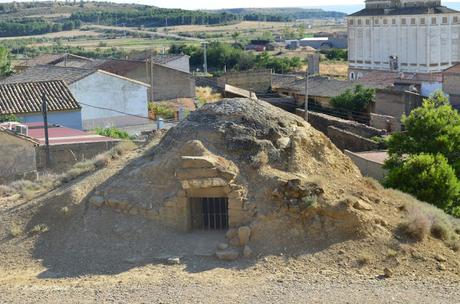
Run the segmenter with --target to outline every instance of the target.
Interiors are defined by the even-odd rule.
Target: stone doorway
[[[189,199],[191,219],[191,228],[194,230],[225,230],[229,228],[228,197],[193,197]]]

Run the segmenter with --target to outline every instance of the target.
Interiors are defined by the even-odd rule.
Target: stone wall
[[[404,115],[408,114],[415,108],[421,106],[422,102],[422,98],[419,94],[411,92],[405,91],[401,91],[389,89],[378,89],[376,92],[376,96],[374,105],[372,111],[377,114],[383,115],[392,116],[399,119]]]
[[[213,154],[206,150],[200,141],[190,141],[184,145],[179,161],[174,162],[174,178],[177,182],[177,187],[157,206],[148,201],[138,203],[120,196],[114,196],[112,191],[97,194],[88,201],[99,208],[105,206],[127,214],[136,215],[160,222],[166,227],[181,231],[189,231],[193,228],[192,221],[192,209],[190,200],[198,198],[228,198],[228,224],[230,228],[236,228],[250,223],[255,215],[255,203],[249,202],[247,198],[247,189],[236,182],[239,170],[233,162]]]
[[[272,82],[272,70],[255,70],[257,71],[234,72],[230,72],[218,78],[218,82],[219,86],[223,88],[227,84],[247,90],[257,93],[265,93],[271,88]]]
[[[351,132],[363,137],[369,138],[375,136],[380,136],[386,134],[385,130],[378,129],[353,121],[339,118],[329,115],[321,113],[309,111],[308,116],[308,122],[316,129],[324,133],[324,134],[328,134],[328,127],[333,126],[346,131]],[[296,109],[296,114],[302,117],[304,116],[304,110],[300,109]]]
[[[395,132],[400,132],[402,127],[401,122],[401,120],[392,116],[382,115],[371,113],[370,116],[371,117],[370,121],[370,125],[375,128],[379,129],[383,129],[388,130],[386,131],[390,133]]]
[[[445,73],[443,76],[443,91],[447,94],[449,95],[449,99],[454,108],[460,108],[460,73]]]
[[[327,130],[327,135],[331,140],[339,149],[344,150],[349,150],[353,152],[370,151],[379,149],[379,144],[372,140],[348,131],[344,130],[338,128],[333,126],[329,126]]]
[[[50,146],[51,164],[51,170],[55,172],[62,172],[68,169],[76,163],[81,161],[88,160],[110,149],[119,143],[118,139],[112,141],[104,142],[84,143],[66,144]],[[46,165],[46,153],[45,146],[40,146],[36,148],[36,166],[37,170],[44,170]]]
[[[195,81],[194,76],[188,73],[163,66],[159,65],[153,65],[152,71],[153,73],[152,87],[153,93],[152,91],[153,96],[152,100],[155,101],[169,100],[177,98],[195,98]]]
[[[10,182],[28,175],[33,175],[36,171],[35,148],[35,144],[28,140],[16,136],[0,130],[0,182],[1,184]]]
[[[383,165],[377,162],[369,160],[364,158],[359,155],[345,149],[344,153],[351,158],[356,165],[360,170],[363,175],[366,176],[371,177],[379,181],[383,181],[383,180],[388,172],[384,169],[383,170]]]

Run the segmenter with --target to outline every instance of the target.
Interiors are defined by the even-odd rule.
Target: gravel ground
[[[243,271],[232,269],[215,268],[211,270],[194,273],[185,270],[182,265],[169,266],[163,265],[151,265],[134,269],[122,274],[111,276],[95,276],[55,280],[49,279],[39,279],[31,275],[16,276],[0,279],[0,303],[62,303],[65,299],[65,303],[419,303],[458,303],[460,298],[459,281],[443,282],[435,278],[392,278],[384,280],[357,275],[344,277],[324,276],[317,274],[286,275],[281,272],[270,274],[251,269]]]

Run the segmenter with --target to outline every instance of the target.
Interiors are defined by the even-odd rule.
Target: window
[[[366,25],[370,25],[370,20],[368,19],[365,20]]]
[[[358,25],[362,25],[362,20],[360,19],[358,19]]]
[[[383,24],[386,25],[388,24],[388,20],[387,19],[383,19]]]
[[[396,25],[396,19],[393,18],[392,20],[392,24],[395,25]]]
[[[416,23],[416,19],[415,18],[411,18],[411,25],[415,25]]]
[[[377,19],[375,19],[374,22],[377,26],[379,24],[379,20]]]
[[[425,25],[425,18],[421,18],[420,21],[420,23],[421,25]]]
[[[352,25],[350,26],[354,25],[354,20],[352,19],[350,20],[349,21],[349,25]]]
[[[435,25],[436,23],[437,25],[437,21],[436,17],[433,17],[431,20],[431,24]]]
[[[401,18],[401,23],[402,25],[406,25],[406,20],[404,17],[402,20]]]
[[[454,16],[453,19],[453,23],[458,23],[459,19],[458,16]]]
[[[445,24],[449,23],[448,22],[448,18],[447,17],[443,17],[442,19],[442,23]]]

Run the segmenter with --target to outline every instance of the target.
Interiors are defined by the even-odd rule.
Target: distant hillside
[[[341,12],[335,11],[326,11],[322,9],[318,8],[309,9],[303,8],[235,8],[233,9],[229,9],[215,10],[214,12],[233,14],[242,16],[244,20],[251,20],[282,21],[291,21],[299,19],[312,19],[335,18],[343,18],[346,14]]]
[[[36,2],[13,2],[0,4],[0,37],[23,36],[41,34],[75,29],[85,24],[120,25],[131,27],[157,27],[183,25],[208,25],[223,24],[242,21],[267,21],[280,22],[293,21],[299,19],[309,19],[338,18],[345,17],[344,13],[314,9],[290,8],[268,8],[213,10],[213,11],[172,9],[136,4],[121,4],[106,2],[90,2],[70,1],[64,2],[38,1]]]

